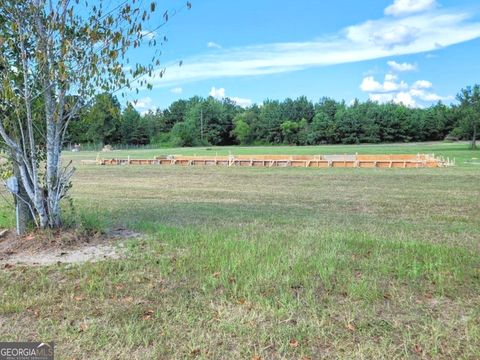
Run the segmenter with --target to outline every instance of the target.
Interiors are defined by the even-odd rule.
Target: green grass
[[[143,239],[127,241],[127,259],[75,266],[55,266],[39,269],[15,269],[0,273],[0,340],[56,340],[58,359],[84,358],[157,359],[187,358],[212,359],[250,359],[257,355],[263,359],[376,358],[478,359],[480,343],[480,166],[474,165],[480,154],[457,144],[420,144],[412,145],[253,148],[169,149],[112,154],[140,158],[163,154],[287,153],[292,154],[433,152],[457,159],[457,167],[442,169],[351,169],[154,167],[112,167],[78,166],[72,193],[80,221],[86,227],[125,227],[145,233]],[[69,159],[94,158],[95,154],[66,154]]]

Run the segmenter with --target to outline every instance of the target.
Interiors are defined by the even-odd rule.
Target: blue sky
[[[198,95],[205,97],[210,94],[218,98],[230,97],[244,107],[268,99],[282,99],[304,95],[315,101],[324,96],[350,101],[354,99],[401,102],[408,106],[426,106],[440,100],[450,103],[461,88],[480,81],[480,5],[477,0],[341,0],[331,1],[305,0],[288,1],[258,0],[227,1],[221,0],[192,0],[192,9],[178,14],[156,35],[159,39],[165,35],[170,39],[163,49],[163,63],[166,68],[165,77],[152,79],[155,89],[128,96],[130,100],[137,99],[137,109],[142,112],[158,107],[164,108],[177,99]],[[171,9],[180,7],[184,1],[171,0],[160,2],[165,7]],[[140,61],[148,55],[140,51],[132,56],[132,61]],[[177,66],[179,60],[183,60],[183,67]]]

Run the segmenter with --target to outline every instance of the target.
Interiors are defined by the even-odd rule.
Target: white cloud
[[[153,100],[149,97],[145,97],[132,102],[133,107],[139,112],[143,115],[147,113],[151,110],[153,110],[157,107],[153,104]]]
[[[395,96],[393,101],[398,104],[402,104],[408,107],[415,108],[413,107],[418,107],[418,105],[409,92],[400,92],[395,95]]]
[[[371,93],[373,94],[369,94],[369,99],[373,101],[381,103],[385,103],[393,101],[394,96],[391,94],[385,94]]]
[[[154,39],[157,35],[158,34],[154,31],[142,30],[141,33],[142,37],[148,40],[150,40]]]
[[[389,6],[385,10],[385,15],[401,16],[420,12],[431,9],[437,6],[436,0],[395,0],[393,4]]]
[[[207,47],[210,48],[218,49],[222,48],[222,46],[216,43],[211,41],[212,42],[208,42],[207,45]]]
[[[252,101],[251,99],[242,98],[236,97],[231,97],[230,99],[234,102],[239,106],[243,108],[245,108],[251,106],[253,102]]]
[[[149,108],[152,104],[152,100],[150,97],[146,97],[136,100],[134,103],[134,107],[138,109],[142,109]]]
[[[413,71],[417,70],[417,66],[416,64],[404,63],[398,63],[395,61],[388,61],[387,63],[391,69],[392,71],[399,72],[404,72]]]
[[[384,84],[383,84],[385,91],[396,91],[408,88],[408,85],[403,81],[397,82],[398,78],[396,75],[390,74],[386,74]]]
[[[402,91],[397,93],[377,94],[369,94],[369,100],[381,103],[387,103],[392,102],[396,104],[402,104],[408,107],[414,108],[419,106],[413,98],[411,94],[407,92]]]
[[[398,76],[394,74],[390,73],[387,73],[385,76],[385,81],[396,81],[398,78]]]
[[[380,92],[384,89],[383,88],[382,84],[376,81],[373,76],[368,76],[363,79],[363,80],[360,86],[361,90],[365,92]]]
[[[212,87],[210,93],[209,91],[209,95],[217,99],[221,100],[227,98],[225,88],[220,88]],[[252,103],[253,103],[251,99],[242,98],[238,97],[227,97],[239,106],[245,108],[252,105]]]
[[[433,85],[430,81],[424,80],[417,80],[412,86],[412,88],[417,89],[429,89],[433,87]]]
[[[416,27],[399,24],[390,28],[380,31],[373,33],[373,39],[375,44],[390,49],[396,46],[404,46],[408,45],[412,43],[416,40],[419,33],[420,29]]]
[[[441,43],[443,47],[475,39],[480,37],[480,22],[471,21],[472,14],[442,10],[433,11],[402,18],[388,17],[363,23],[345,28],[335,35],[314,41],[302,42],[278,43],[223,49],[214,53],[184,59],[182,67],[171,64],[162,79],[158,76],[150,81],[157,87],[175,86],[184,83],[217,78],[252,76],[290,72],[315,67],[354,62],[433,51]]]
[[[408,88],[408,86],[404,81],[397,82],[398,79],[396,75],[390,74],[386,74],[385,79],[383,83],[377,82],[373,76],[368,76],[364,78],[360,86],[361,90],[365,92],[374,93],[388,93],[397,91]]]
[[[224,88],[220,88],[212,87],[210,93],[209,91],[209,95],[215,98],[219,98],[220,99],[225,98],[225,93],[226,93]]]
[[[412,88],[410,91],[411,95],[425,102],[430,102],[430,103],[434,102],[443,101],[453,100],[455,98],[452,96],[441,96],[435,93],[431,92],[428,91],[424,89]]]
[[[392,102],[398,104],[403,104],[409,107],[422,107],[431,103],[440,101],[453,100],[453,96],[440,96],[432,91],[433,85],[432,83],[426,80],[418,80],[411,87],[403,81],[399,81],[398,76],[389,73],[385,75],[385,80],[382,84],[372,76],[365,77],[360,86],[361,90],[368,93],[370,100],[382,103]]]
[[[183,92],[183,88],[181,87],[174,87],[176,88],[172,88],[170,91],[175,94],[181,94]]]

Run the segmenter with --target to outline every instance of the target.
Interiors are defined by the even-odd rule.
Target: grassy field
[[[291,147],[283,146],[260,146],[242,147],[238,146],[232,147],[184,148],[166,148],[142,150],[119,150],[105,153],[86,151],[78,153],[65,153],[65,158],[76,161],[85,160],[93,160],[98,156],[105,159],[112,158],[126,158],[129,156],[134,159],[150,159],[159,155],[193,155],[204,156],[227,155],[268,154],[311,155],[334,154],[371,154],[383,153],[396,154],[403,154],[432,153],[459,160],[462,166],[475,165],[480,165],[480,160],[477,152],[469,151],[467,143],[409,143],[386,145],[335,145],[313,146],[295,146]]]
[[[126,259],[71,266],[62,265],[39,268],[14,267],[0,272],[0,340],[56,340],[57,359],[376,359],[478,359],[480,352],[480,158],[480,151],[469,151],[464,144],[435,144],[352,146],[164,149],[101,154],[106,157],[150,158],[160,154],[252,154],[433,153],[456,159],[457,167],[438,169],[349,169],[170,167],[113,167],[79,166],[71,192],[78,212],[94,227],[131,229],[143,233],[142,239],[128,240]],[[4,205],[0,210],[0,226],[12,226],[12,210]],[[64,154],[69,160],[95,159],[96,153]]]

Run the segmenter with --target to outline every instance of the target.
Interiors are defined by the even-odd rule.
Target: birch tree
[[[160,61],[161,47],[168,39],[158,34],[165,24],[182,10],[191,8],[189,1],[178,9],[158,11],[156,1],[149,2],[134,0],[114,2],[111,9],[105,6],[113,2],[98,0],[94,2],[75,0],[0,0],[0,135],[4,146],[11,154],[21,187],[25,190],[26,198],[21,200],[28,203],[35,223],[40,228],[56,228],[61,226],[61,200],[67,195],[74,170],[71,164],[61,163],[61,152],[68,126],[82,108],[98,93],[124,93],[143,88],[151,88],[149,81],[157,76],[162,77],[165,71]],[[142,48],[142,59],[149,58],[147,63],[130,63],[130,56]]]

